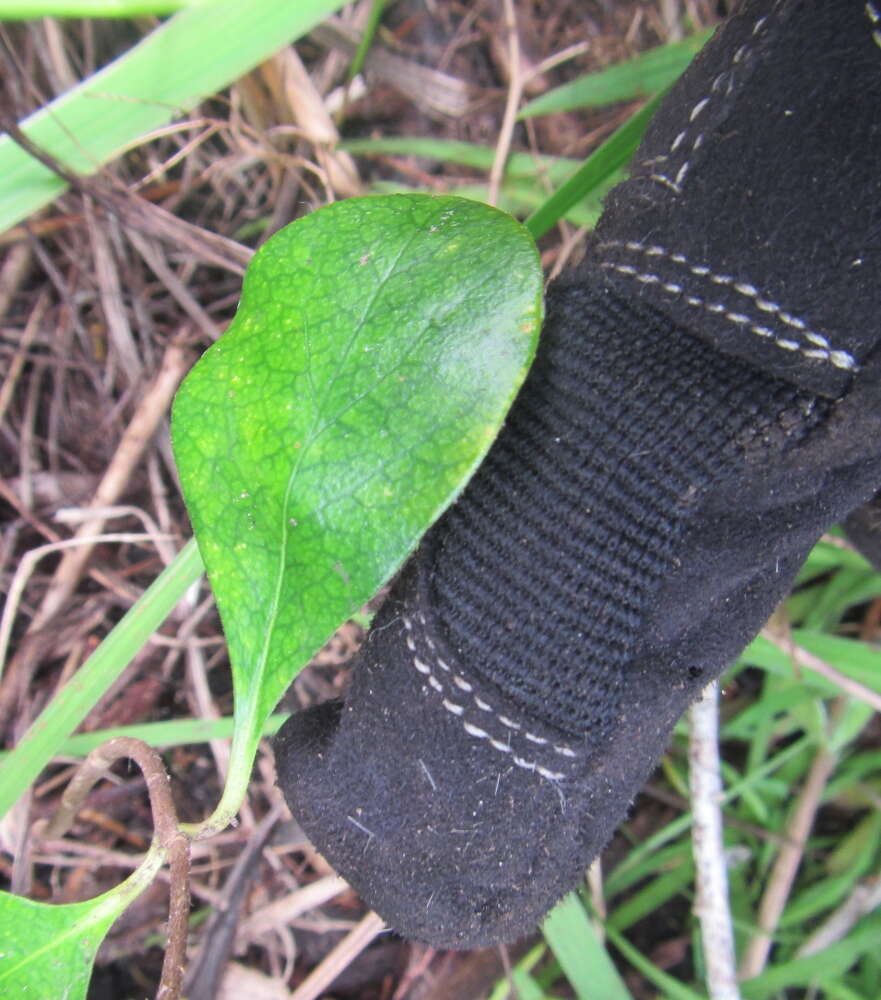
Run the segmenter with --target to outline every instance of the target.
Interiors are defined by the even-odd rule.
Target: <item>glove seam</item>
[[[860,367],[853,355],[846,351],[834,348],[825,336],[809,327],[805,321],[795,316],[749,282],[727,274],[716,273],[705,265],[692,263],[685,254],[657,245],[634,240],[608,240],[597,243],[597,249],[629,251],[648,257],[663,258],[686,268],[694,276],[717,285],[730,288],[737,294],[753,301],[758,309],[777,318],[797,332],[813,346],[809,347],[779,333],[745,313],[732,310],[723,303],[710,301],[705,297],[686,294],[683,300],[689,305],[722,316],[741,329],[748,328],[750,332],[764,339],[770,339],[781,349],[798,352],[807,358],[824,361],[840,369],[854,373],[859,372]],[[678,297],[689,291],[684,285],[666,280],[655,272],[611,260],[598,261],[599,267],[616,272],[644,284],[657,285],[663,291]]]
[[[694,104],[689,112],[687,124],[677,134],[670,145],[667,153],[651,159],[643,161],[642,165],[651,168],[660,163],[668,164],[663,172],[654,169],[649,178],[674,192],[678,196],[682,195],[684,181],[691,167],[691,158],[700,148],[704,139],[704,132],[700,131],[691,143],[688,151],[686,141],[692,128],[700,117],[707,118],[703,113],[709,105],[727,77],[727,85],[724,97],[730,97],[734,90],[736,83],[735,73],[738,65],[746,65],[753,53],[748,44],[744,43],[736,49],[727,68],[718,73],[710,85],[709,92]],[[754,24],[751,37],[756,38],[763,34],[770,16],[777,12],[781,0],[776,1],[772,14],[761,18]],[[676,163],[668,161],[681,150],[686,150],[683,162],[677,167]],[[676,169],[675,177],[668,176]]]
[[[402,615],[406,646],[411,655],[411,662],[416,671],[425,678],[427,683],[442,699],[441,706],[459,721],[465,733],[472,738],[487,741],[489,746],[501,753],[505,753],[517,767],[535,773],[551,782],[559,782],[567,777],[566,773],[553,770],[537,760],[530,760],[517,753],[511,744],[465,718],[466,707],[448,698],[450,693],[435,671],[434,666],[449,676],[449,683],[470,696],[478,710],[495,718],[507,731],[508,740],[515,732],[534,745],[551,749],[560,756],[575,761],[582,756],[565,742],[558,743],[528,729],[524,723],[512,719],[510,714],[500,712],[475,690],[475,685],[453,669],[438,653],[434,642],[427,634],[427,623],[423,613],[417,612],[415,616],[424,630],[422,637],[432,656],[434,664],[427,663],[428,656],[420,657],[418,653],[413,622],[407,615]]]

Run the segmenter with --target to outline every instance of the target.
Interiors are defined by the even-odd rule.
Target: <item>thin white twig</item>
[[[605,941],[605,931],[603,923],[607,916],[607,909],[604,895],[602,861],[602,856],[597,856],[589,867],[586,874],[586,879],[594,911],[597,917],[594,926],[600,941]]]
[[[873,880],[856,885],[846,900],[804,943],[796,952],[796,958],[806,957],[821,951],[844,938],[858,921],[872,912],[881,905],[881,877],[875,876]]]
[[[160,538],[170,538],[166,536],[130,532],[81,536],[37,547],[27,552],[21,559],[8,589],[6,601],[0,621],[0,676],[2,676],[6,653],[20,599],[26,584],[39,560],[46,555],[84,545],[90,549],[96,545],[110,543],[127,543],[131,544],[153,542]]]
[[[256,941],[263,935],[287,925],[305,913],[326,903],[349,888],[348,883],[337,875],[329,875],[318,879],[258,909],[241,922],[236,934],[236,943],[237,953],[241,953],[249,943]]]
[[[487,200],[489,204],[495,206],[498,200],[503,175],[510,149],[523,86],[523,76],[521,64],[519,38],[516,17],[512,0],[504,0],[504,19],[508,37],[509,84],[505,109],[489,179]]]
[[[105,473],[89,505],[100,509],[114,505],[128,482],[132,471],[165,415],[179,383],[191,364],[193,358],[181,341],[174,340],[167,346],[157,374],[145,392],[130,422],[123,433]],[[32,633],[45,626],[67,601],[77,587],[94,545],[84,543],[82,539],[102,534],[104,519],[97,516],[81,523],[74,535],[79,544],[63,555],[57,566],[39,607],[28,628],[28,633]]]
[[[379,915],[371,911],[350,932],[312,971],[291,995],[290,1000],[316,1000],[346,967],[356,958],[385,927],[385,923]]]
[[[700,922],[709,995],[712,1000],[741,1000],[737,983],[734,940],[729,903],[721,808],[722,788],[718,747],[718,683],[713,681],[690,709],[690,737],[689,752],[691,797],[693,816],[692,843],[696,872],[697,891],[694,909]]]
[[[788,634],[768,627],[762,630],[762,635],[783,651],[797,666],[809,669],[819,674],[834,684],[845,693],[869,705],[877,711],[881,713],[881,695],[860,682],[849,677],[808,650],[794,643]]]
[[[804,783],[797,797],[791,818],[786,830],[786,838],[772,868],[759,908],[757,919],[758,930],[749,941],[743,953],[738,976],[743,981],[759,975],[765,967],[773,944],[773,937],[793,886],[823,793],[836,765],[836,757],[828,747],[821,746],[814,757]],[[845,706],[845,699],[838,698],[831,709],[829,732],[832,732]]]
[[[587,40],[573,44],[543,60],[526,73],[524,82],[527,83],[532,80],[555,68],[565,62],[590,51],[591,45]]]
[[[95,517],[100,517],[106,520],[119,517],[133,516],[140,520],[146,532],[153,538],[156,549],[165,565],[169,565],[178,553],[174,543],[168,539],[172,532],[161,530],[152,517],[142,508],[127,504],[118,504],[99,508],[66,507],[57,509],[53,521],[64,524],[79,524]]]

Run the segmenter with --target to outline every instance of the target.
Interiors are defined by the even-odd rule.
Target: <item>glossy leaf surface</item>
[[[495,209],[459,198],[410,195],[357,199],[328,206],[282,230],[260,250],[249,267],[238,314],[227,333],[202,358],[180,388],[173,412],[173,440],[186,501],[224,624],[232,665],[236,704],[236,754],[252,753],[261,726],[296,672],[342,620],[362,606],[397,569],[429,525],[453,499],[489,447],[532,358],[541,319],[542,274],[534,242],[516,221]]]
[[[163,862],[164,853],[154,846],[136,871],[123,883],[101,896],[80,903],[57,905],[42,903],[0,891],[0,997],[63,998],[67,1000],[80,1000],[86,996],[95,955],[109,928],[126,907],[149,885]]]

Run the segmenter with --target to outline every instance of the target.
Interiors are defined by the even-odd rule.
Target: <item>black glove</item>
[[[758,631],[823,529],[868,499],[881,485],[881,290],[881,22],[864,0],[748,2],[727,22],[670,94],[646,135],[631,178],[611,194],[584,267],[552,285],[539,355],[497,441],[459,500],[433,528],[397,580],[366,641],[345,703],[330,702],[291,718],[275,741],[279,779],[296,817],[325,856],[397,931],[437,946],[471,948],[529,932],[602,848],[667,745],[671,729],[684,709]]]

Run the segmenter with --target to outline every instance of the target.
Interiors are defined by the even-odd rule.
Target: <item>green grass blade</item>
[[[694,865],[690,858],[684,858],[672,870],[659,872],[646,886],[630,896],[608,916],[607,925],[624,932],[634,924],[662,907],[667,902],[693,885],[694,875]]]
[[[155,748],[160,749],[205,743],[215,740],[231,738],[234,726],[234,716],[224,716],[217,719],[180,719],[140,723],[83,733],[74,734],[57,746],[56,757],[83,758],[94,749],[111,739],[125,737],[138,739]],[[261,737],[273,736],[289,716],[286,712],[269,716],[261,732]],[[0,755],[0,767],[4,764],[12,751],[2,751]]]
[[[547,942],[580,1000],[631,1000],[631,996],[599,939],[579,897],[573,893],[566,897],[554,908],[544,922],[542,929]]]
[[[809,651],[827,663],[834,664],[837,670],[846,676],[881,694],[881,671],[879,667],[880,658],[877,648],[870,643],[844,636],[832,635],[805,629],[795,629],[792,636],[795,644]],[[832,693],[837,689],[830,683],[828,688],[822,688]],[[806,666],[805,670],[810,670],[810,666]]]
[[[606,105],[612,103],[639,99],[667,89],[685,69],[712,33],[713,29],[707,29],[681,41],[664,45],[597,72],[586,75],[550,91],[524,106],[517,116],[521,119],[584,107]]]
[[[343,0],[300,0],[294,3],[279,3],[274,0],[208,0],[181,10],[117,60],[28,118],[21,126],[29,138],[76,174],[88,175],[154,129],[231,83],[342,5]],[[45,206],[66,189],[63,181],[5,136],[0,141],[0,233]]]
[[[526,227],[536,239],[548,231],[566,214],[569,209],[591,193],[627,162],[636,150],[644,132],[663,95],[658,95],[634,115],[591,155],[586,159],[581,167],[538,209],[525,222]]]
[[[373,0],[369,14],[367,23],[348,71],[348,78],[350,82],[361,70],[368,52],[379,26],[386,5],[388,0]]]
[[[630,886],[632,873],[652,854],[671,841],[678,837],[691,826],[692,816],[690,812],[677,818],[632,849],[625,859],[606,877],[605,884],[607,896],[612,896]],[[816,743],[805,736],[782,749],[776,755],[739,782],[727,784],[722,799],[722,804],[730,802],[741,796],[745,789],[757,783],[786,765]],[[607,928],[610,934],[614,928]]]
[[[62,744],[83,720],[111,684],[121,673],[202,572],[202,561],[195,543],[191,540],[101,643],[94,653],[67,683],[30,727],[0,768],[0,816],[4,815],[56,753]]]
[[[778,995],[783,991],[797,987],[808,987],[822,979],[839,976],[848,970],[861,956],[877,950],[881,935],[881,913],[876,913],[859,923],[847,937],[812,955],[793,959],[770,968],[759,976],[741,984],[742,995],[749,1000],[762,1000]]]
[[[489,172],[495,158],[495,148],[462,141],[417,137],[392,136],[373,139],[347,140],[339,144],[339,149],[358,155],[378,155],[411,156],[464,166]],[[560,184],[578,168],[581,161],[577,159],[551,156],[537,156],[522,152],[512,152],[507,159],[504,176],[508,179],[533,178],[544,174],[553,184]]]
[[[830,977],[819,983],[819,991],[816,995],[825,998],[825,1000],[867,1000],[865,993],[856,991],[845,984],[841,983]]]
[[[606,931],[610,940],[621,953],[644,977],[661,990],[666,1000],[705,1000],[705,997],[691,989],[661,970],[646,958],[617,931],[607,926]]]
[[[45,17],[64,18],[129,18],[153,15],[168,15],[198,0],[6,0],[0,3],[0,21],[28,20]]]

